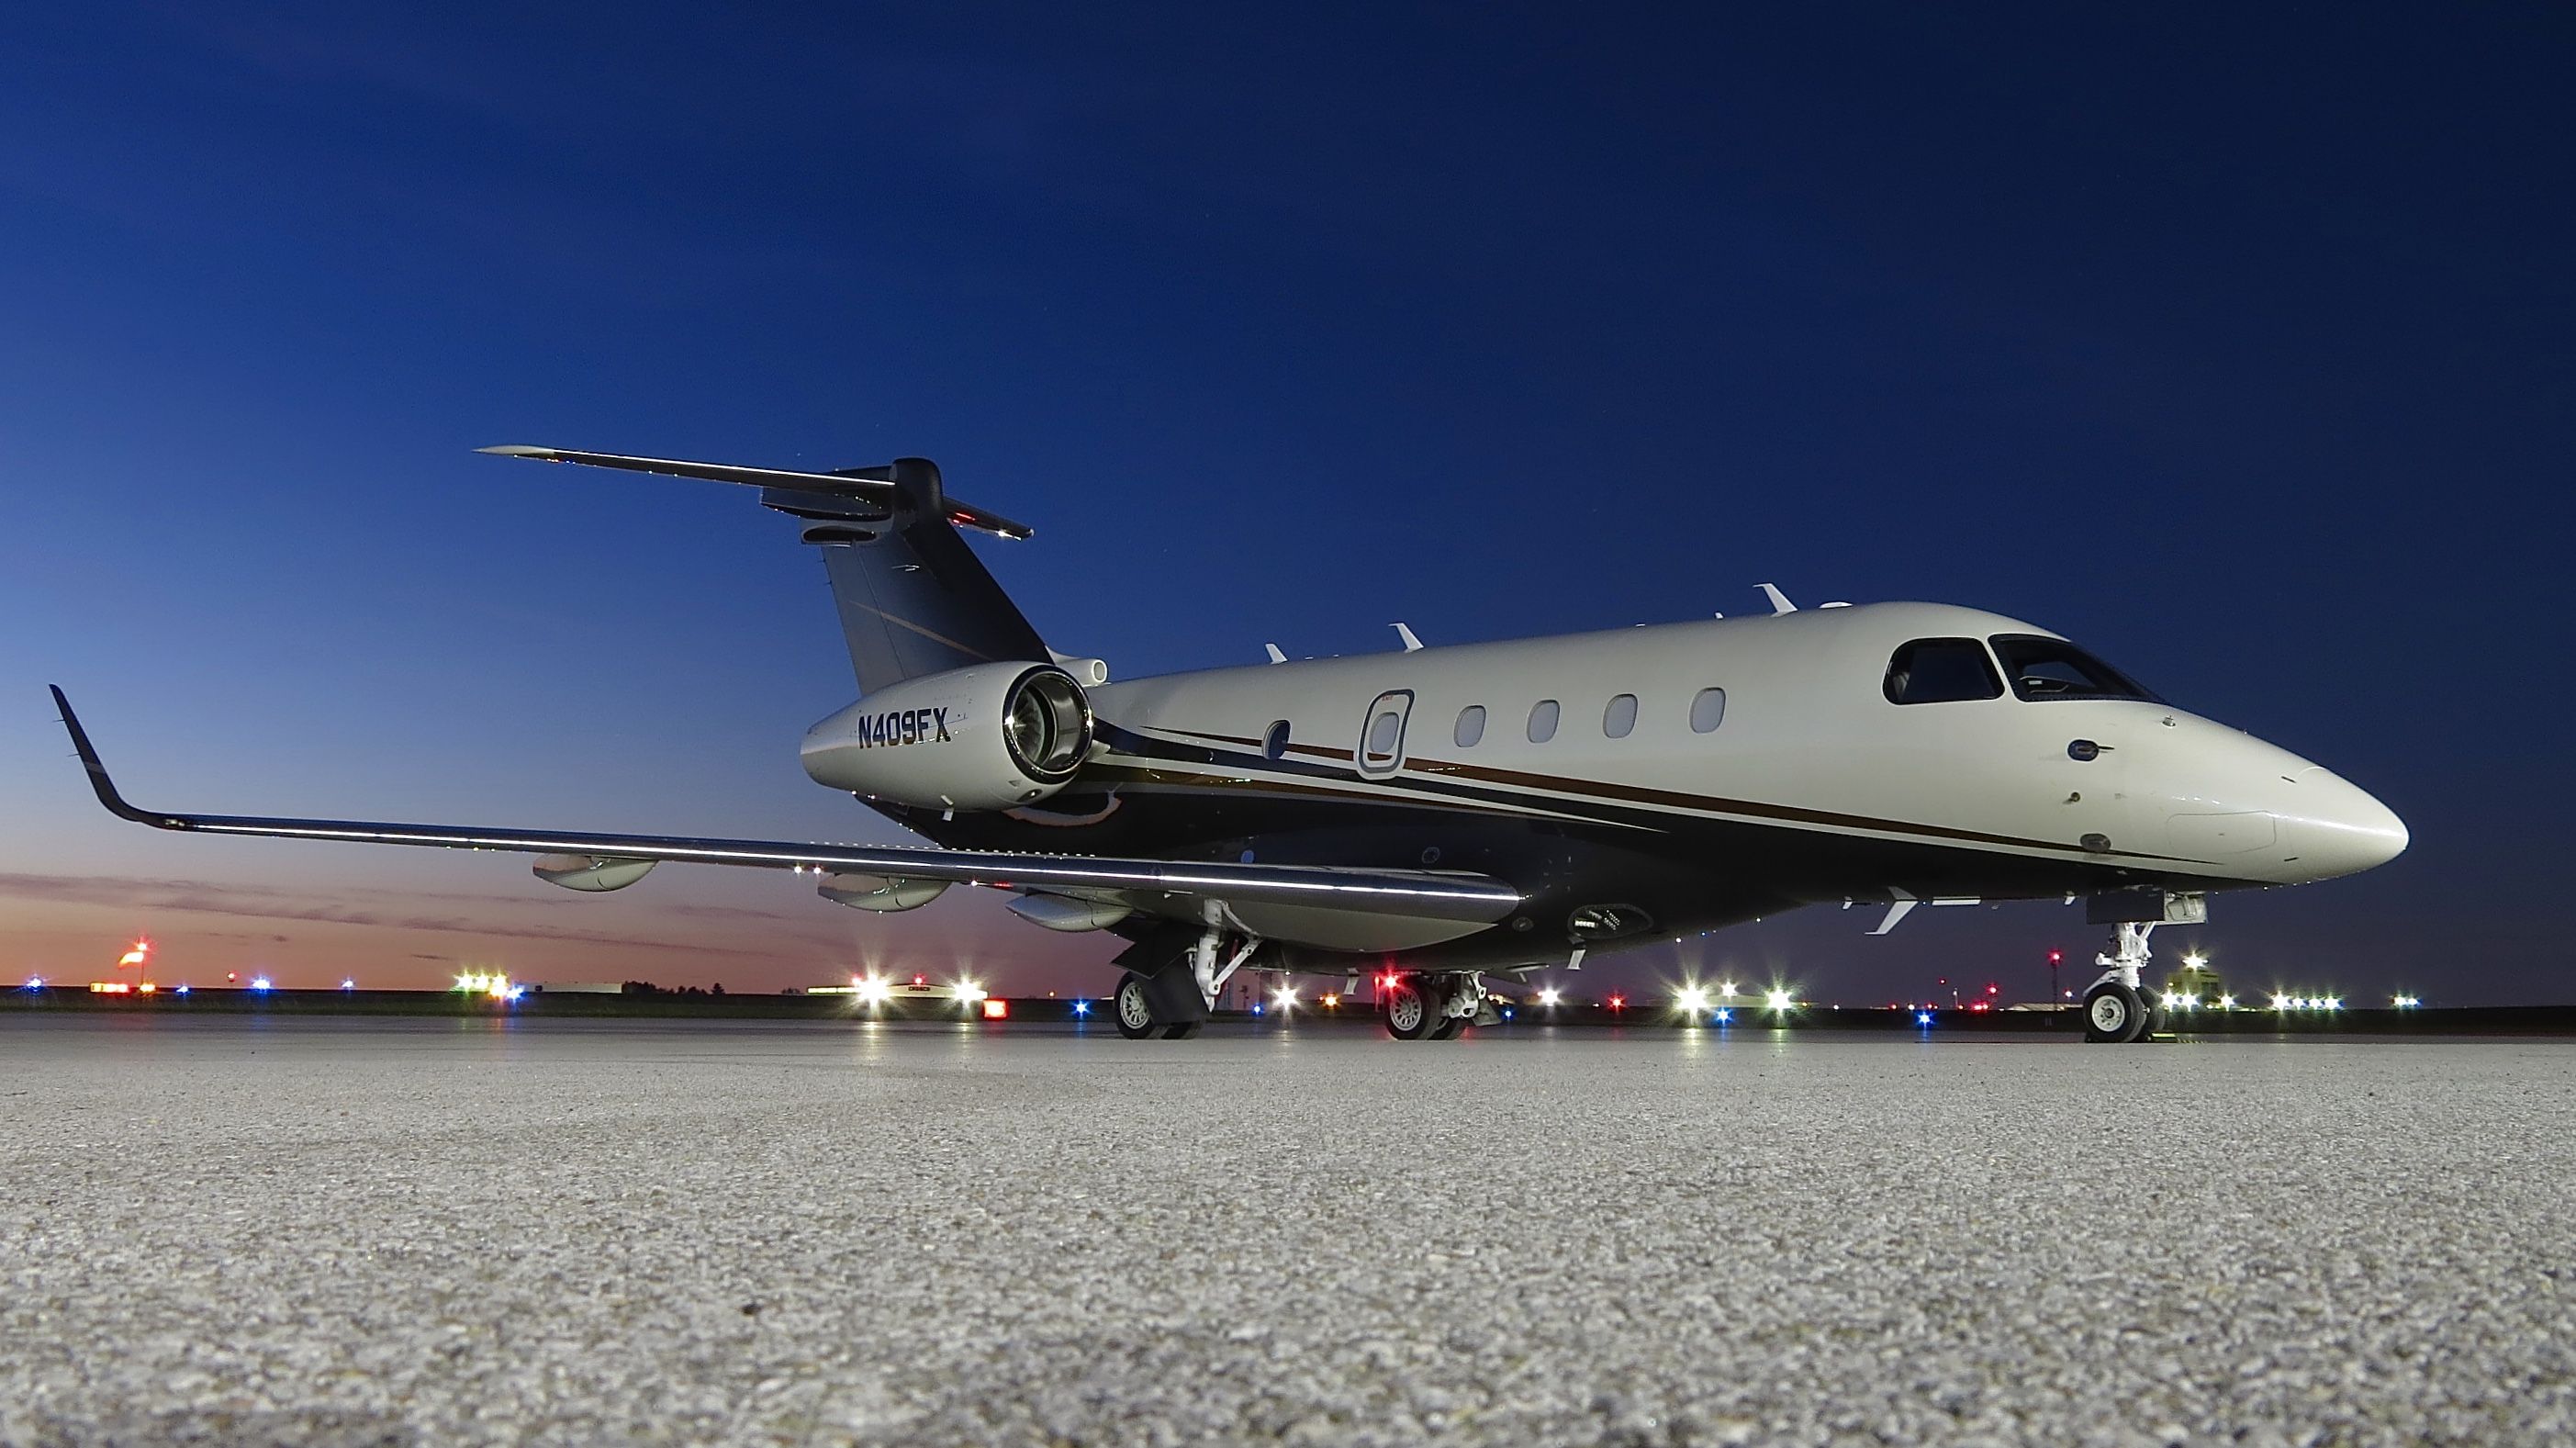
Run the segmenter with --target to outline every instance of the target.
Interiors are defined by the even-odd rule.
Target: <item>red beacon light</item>
[[[1614,1010],[1624,1009],[1625,1003],[1624,996],[1614,994],[1609,999],[1608,1005]]]

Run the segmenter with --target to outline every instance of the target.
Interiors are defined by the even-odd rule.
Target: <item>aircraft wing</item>
[[[1288,907],[1477,924],[1498,922],[1522,904],[1519,891],[1490,877],[1458,873],[1220,862],[1209,863],[908,847],[885,847],[310,819],[184,814],[140,809],[121,797],[61,689],[51,687],[63,721],[102,805],[122,818],[161,829],[199,833],[423,846],[799,870],[838,871],[1046,892],[1110,891],[1190,897],[1255,907]]]

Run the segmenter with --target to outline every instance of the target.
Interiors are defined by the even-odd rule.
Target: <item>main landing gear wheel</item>
[[[1199,1034],[1203,1023],[1195,1021],[1173,1023],[1163,1027],[1162,1032],[1165,1039],[1189,1039]]]
[[[1421,1039],[1437,1022],[1430,1002],[1419,987],[1407,980],[1381,987],[1380,994],[1384,1024],[1392,1038],[1406,1041]]]
[[[1113,1011],[1120,1034],[1127,1039],[1144,1039],[1157,1033],[1161,1026],[1155,1021],[1147,982],[1143,976],[1131,972],[1123,976],[1113,996]]]
[[[2145,1034],[2149,1021],[2149,1010],[2137,991],[2116,979],[2096,983],[2087,993],[2082,1004],[2086,1041],[2097,1043],[2124,1043],[2138,1040]]]
[[[1452,1016],[1444,1016],[1434,1025],[1429,1033],[1429,1039],[1446,1041],[1454,1039],[1461,1035],[1470,1023],[1467,1018]]]

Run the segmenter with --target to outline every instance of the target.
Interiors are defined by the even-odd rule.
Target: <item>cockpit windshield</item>
[[[1989,639],[2017,697],[2024,700],[2109,699],[2162,702],[2156,695],[2104,662],[2065,640],[2035,635],[1998,635]]]

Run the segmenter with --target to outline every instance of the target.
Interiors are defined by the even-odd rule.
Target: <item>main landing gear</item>
[[[2097,955],[2096,963],[2104,967],[2104,974],[2087,990],[2082,1003],[2086,1041],[2097,1043],[2125,1043],[2146,1040],[2165,1029],[2164,1010],[2149,999],[2141,975],[2150,958],[2148,939],[2159,921],[2117,923],[2111,953]]]
[[[1378,994],[1382,1020],[1389,1034],[1397,1040],[1450,1040],[1462,1035],[1468,1025],[1490,1023],[1496,1018],[1480,978],[1472,973],[1436,976],[1392,976],[1382,979]]]
[[[1121,1035],[1129,1039],[1149,1038],[1184,1039],[1198,1035],[1226,982],[1260,949],[1260,938],[1249,936],[1231,937],[1212,920],[1180,959],[1172,960],[1150,974],[1131,970],[1123,976],[1113,996],[1113,1015]]]

